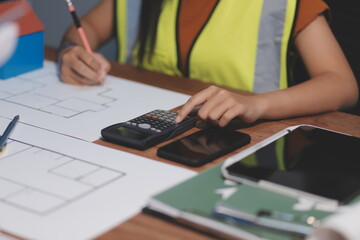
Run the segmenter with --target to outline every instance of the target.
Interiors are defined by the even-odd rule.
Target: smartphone
[[[215,159],[247,144],[250,142],[251,137],[247,134],[226,128],[216,127],[208,127],[210,128],[203,129],[180,139],[172,142],[159,148],[157,152],[157,155],[164,158],[190,166],[195,167],[201,166]]]

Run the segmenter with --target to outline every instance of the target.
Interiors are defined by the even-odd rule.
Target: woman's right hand
[[[63,82],[76,85],[99,85],[103,83],[106,75],[110,69],[110,64],[101,54],[97,53],[90,54],[82,47],[77,45],[68,47],[62,50],[59,57],[60,71],[60,77]]]

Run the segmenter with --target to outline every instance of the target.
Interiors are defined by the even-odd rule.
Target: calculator
[[[161,110],[157,109],[125,122],[118,123],[107,127],[101,130],[101,133],[103,140],[128,147],[143,150],[176,136],[186,131],[195,126],[197,118],[187,116],[181,123],[176,123],[175,119],[178,113],[165,110]]]

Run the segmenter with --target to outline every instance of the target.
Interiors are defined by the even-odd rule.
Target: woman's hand
[[[215,87],[210,87],[198,93],[189,99],[179,112],[177,120],[179,122],[197,106],[202,104],[198,114],[202,119],[208,119],[216,121],[220,126],[224,126],[233,118],[238,117],[245,122],[252,122],[258,119],[279,119],[320,113],[330,111],[334,111],[351,107],[357,102],[358,96],[358,88],[356,80],[346,59],[342,51],[323,16],[319,16],[313,21],[303,30],[299,33],[295,40],[295,44],[311,77],[309,80],[291,87],[285,89],[249,96],[244,96],[237,94]]]
[[[59,56],[60,70],[60,77],[63,82],[71,84],[80,85],[98,85],[103,83],[106,75],[110,69],[110,65],[108,61],[100,54],[96,53],[92,54],[88,53],[83,47],[79,46],[70,46],[62,51]]]
[[[249,96],[245,96],[228,91],[215,86],[211,86],[206,89],[192,96],[178,112],[176,122],[180,122],[195,108],[199,105],[198,116],[204,120],[211,120],[215,122],[220,126],[226,126],[233,118],[237,117],[248,123],[253,122],[260,118],[266,107],[266,102],[262,99],[260,95]]]

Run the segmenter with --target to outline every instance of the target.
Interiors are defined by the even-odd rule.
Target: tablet
[[[358,194],[360,189],[360,138],[355,137],[324,129],[306,125],[290,127],[242,152],[227,159],[222,167],[222,173],[224,177],[241,183],[255,185],[269,189],[288,195],[296,197],[308,197],[317,201],[329,203],[344,204],[348,202]]]

